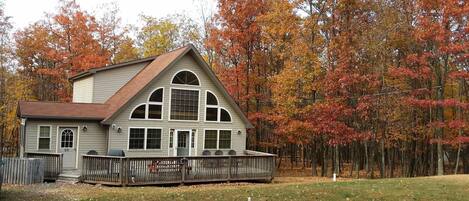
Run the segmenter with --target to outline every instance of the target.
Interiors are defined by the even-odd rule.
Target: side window
[[[145,129],[143,128],[130,128],[129,131],[129,149],[144,149],[145,133]]]
[[[147,129],[147,134],[146,149],[160,149],[161,147],[161,129],[149,129],[151,128]]]
[[[163,95],[164,89],[162,88],[158,88],[149,95],[147,103],[142,103],[136,107],[134,109],[131,113],[130,117],[131,121],[133,119],[144,119],[157,120],[161,120],[163,115]]]
[[[204,149],[231,149],[231,130],[205,130],[204,145]]]
[[[145,119],[146,115],[146,105],[144,104],[142,104],[138,106],[132,111],[131,118],[132,119]]]
[[[148,119],[157,119],[161,120],[162,118],[163,97],[163,88],[160,88],[156,90],[150,95],[148,103]]]
[[[212,92],[208,91],[206,91],[206,100],[205,117],[205,121],[210,122],[231,122],[231,116],[229,112],[225,109],[219,106],[219,102],[217,98]]]
[[[38,149],[50,149],[51,131],[51,127],[49,126],[39,126],[38,141]]]
[[[204,145],[204,149],[217,149],[217,138],[218,134],[217,130],[205,130]]]

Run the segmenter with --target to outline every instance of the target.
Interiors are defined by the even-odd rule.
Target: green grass
[[[86,185],[40,185],[19,187],[15,186],[7,186],[2,191],[1,198],[7,200],[95,200],[99,201],[118,200],[169,200],[173,201],[182,200],[246,200],[251,197],[252,201],[265,200],[469,200],[469,175],[457,175],[455,176],[433,177],[366,180],[357,180],[333,182],[312,182],[314,181],[296,183],[292,181],[285,183],[263,184],[224,184],[194,185],[179,187],[109,187]]]

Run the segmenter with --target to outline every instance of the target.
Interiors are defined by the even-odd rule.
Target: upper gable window
[[[146,117],[146,105],[144,104],[142,104],[138,106],[132,111],[131,115],[131,119],[145,119]]]
[[[206,100],[205,117],[205,121],[210,122],[231,122],[231,116],[229,112],[224,108],[220,107],[219,104],[217,97],[211,92],[207,90],[206,93]]]
[[[190,85],[199,86],[199,81],[197,76],[193,73],[189,71],[185,70],[186,71],[181,71],[179,72],[173,77],[172,84],[177,84]]]
[[[162,88],[158,88],[152,92],[148,98],[148,100],[146,103],[142,103],[135,107],[131,114],[130,119],[139,119],[156,120],[160,120],[162,119],[163,111],[163,93],[164,89]]]

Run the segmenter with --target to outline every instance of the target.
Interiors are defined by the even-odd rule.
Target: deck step
[[[73,183],[71,184],[77,183],[79,182],[80,176],[81,175],[73,173],[65,172],[61,174],[60,174],[57,179],[56,182],[65,183]]]

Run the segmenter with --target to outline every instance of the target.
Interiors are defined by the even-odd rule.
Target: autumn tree
[[[182,15],[172,15],[161,18],[157,18],[144,15],[140,17],[144,24],[140,29],[138,35],[138,42],[144,57],[159,55],[190,43],[194,44],[199,47],[201,47],[199,27],[195,22],[186,16]]]

